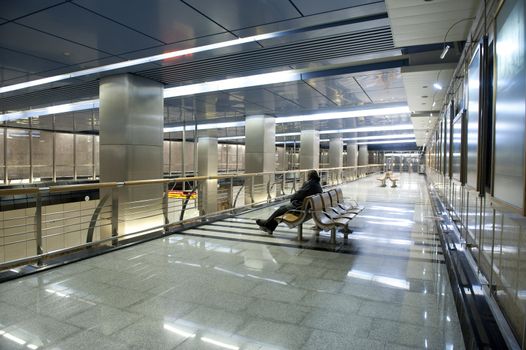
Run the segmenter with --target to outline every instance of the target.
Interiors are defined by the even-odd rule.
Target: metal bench
[[[316,196],[312,196],[309,200],[310,206],[310,211],[312,218],[316,225],[318,229],[326,230],[330,230],[331,234],[330,242],[334,244],[336,241],[336,234],[337,228],[343,228],[344,238],[347,239],[350,230],[348,226],[350,219],[337,217],[332,218],[324,206],[321,194]]]
[[[349,200],[349,202],[345,201],[342,189],[338,187],[329,191],[329,195],[330,193],[332,198],[334,196],[339,206],[349,212],[351,212],[357,214],[363,210],[364,208],[363,206],[359,206],[357,202],[353,200]]]
[[[284,223],[290,228],[297,228],[297,239],[302,242],[303,238],[303,223],[311,219],[311,215],[309,209],[310,203],[309,199],[314,196],[309,196],[304,199],[301,208],[297,209],[293,209],[289,211],[280,217],[276,218],[277,222]]]

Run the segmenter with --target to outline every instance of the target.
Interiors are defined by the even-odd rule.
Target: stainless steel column
[[[217,137],[206,136],[202,137],[199,137],[197,145],[198,176],[216,176],[218,172],[218,158]],[[199,211],[201,215],[212,213],[218,210],[217,203],[217,179],[200,181],[198,195]]]
[[[368,165],[369,161],[369,154],[367,145],[361,145],[359,146],[358,159],[358,165],[362,166],[363,165]],[[359,169],[357,173],[361,176],[366,174],[366,170],[364,169]]]
[[[245,172],[248,173],[274,172],[276,167],[275,148],[275,117],[266,115],[254,115],[246,117],[245,130]],[[257,202],[267,199],[266,187],[269,181],[274,180],[268,176],[257,176],[247,180],[245,188],[245,203],[251,203],[252,199],[249,188],[254,188],[253,200]],[[253,179],[254,183],[250,183]]]
[[[329,147],[329,168],[342,167],[343,165],[343,142],[341,137],[337,137],[330,140]],[[338,183],[341,177],[341,170],[331,170],[331,177],[333,184]]]
[[[357,166],[358,162],[358,147],[356,143],[348,143],[347,146],[347,166],[351,166],[353,167]],[[350,172],[350,176],[352,180],[356,179],[357,175],[357,170],[355,169],[351,169]]]
[[[320,147],[320,139],[318,130],[302,130],[300,138],[300,150],[299,155],[300,169],[319,169]]]
[[[367,145],[361,145],[359,146],[358,159],[358,165],[368,165],[369,163],[369,156],[368,149]]]
[[[100,182],[115,181],[140,180],[163,178],[163,84],[128,74],[122,74],[101,78],[100,87]],[[118,199],[121,208],[118,212],[120,216],[118,234],[135,232],[144,228],[163,224],[162,209],[162,200],[163,190],[162,185],[136,186],[129,188],[120,188]],[[148,208],[142,209],[148,212],[148,217],[130,222],[124,222],[127,216],[126,209],[131,207],[140,200],[143,207],[148,202]],[[137,216],[142,216],[136,209]],[[154,214],[158,208],[159,215]]]

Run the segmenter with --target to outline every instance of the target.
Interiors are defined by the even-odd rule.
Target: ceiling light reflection
[[[173,333],[180,335],[180,336],[193,338],[197,335],[195,333],[189,332],[176,327],[165,323],[163,326],[163,328]]]
[[[347,273],[347,276],[353,278],[363,279],[397,288],[402,289],[409,290],[410,286],[409,282],[405,280],[388,277],[380,276],[362,271],[353,269]]]
[[[232,345],[216,340],[206,337],[201,337],[200,339],[204,342],[212,344],[226,349],[234,350],[238,350],[239,348],[238,346]]]

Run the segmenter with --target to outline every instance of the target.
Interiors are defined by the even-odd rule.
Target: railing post
[[[233,196],[234,179],[232,176],[230,179],[230,186],[229,188],[227,201],[228,201],[230,208],[232,208],[234,207]]]
[[[163,196],[162,203],[164,220],[164,224],[167,225],[169,224],[168,211],[168,196],[169,190],[168,183],[164,183],[163,186]],[[167,228],[166,225],[164,229],[166,233]]]
[[[37,192],[35,197],[36,201],[36,207],[34,219],[35,221],[35,229],[36,249],[37,255],[39,255],[43,254],[42,241],[42,213],[41,196],[40,192]],[[43,264],[41,259],[39,258],[37,262],[38,266],[40,266]]]
[[[270,202],[272,198],[271,195],[270,190],[271,192],[271,177],[275,175],[269,175],[268,181],[267,184],[267,202]]]
[[[286,176],[286,173],[283,173],[281,183],[281,193],[284,197],[285,193]]]
[[[253,174],[251,177],[250,184],[249,193],[252,205],[255,201],[254,198],[254,185],[255,177]]]
[[[111,222],[111,226],[112,232],[111,234],[115,239],[112,240],[112,245],[117,245],[117,241],[116,237],[118,236],[119,226],[119,188],[117,187],[118,188],[113,188],[111,189],[112,193],[112,205]]]
[[[296,172],[293,172],[293,183],[291,191],[292,194],[295,190],[296,192]]]

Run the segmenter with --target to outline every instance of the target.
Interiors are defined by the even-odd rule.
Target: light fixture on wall
[[[440,56],[440,59],[444,59],[447,54],[449,49],[450,49],[450,45],[446,44],[444,47],[442,52]]]
[[[446,43],[447,37],[449,33],[456,25],[465,21],[472,20],[476,18],[474,17],[468,17],[470,18],[465,18],[458,21],[452,24],[447,30],[443,40],[443,44],[444,46],[442,51],[440,55],[440,59],[444,59],[446,56],[448,52],[451,47],[450,45]]]

